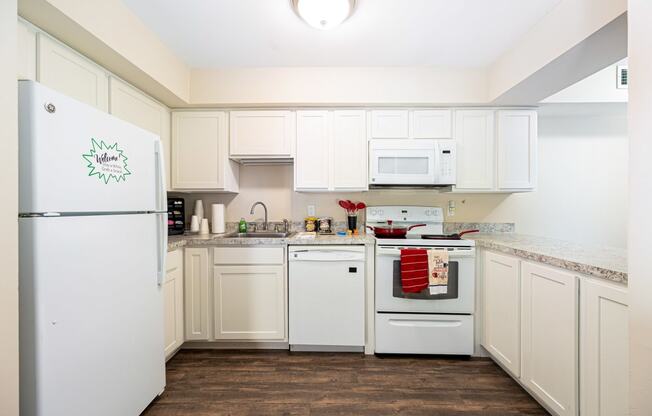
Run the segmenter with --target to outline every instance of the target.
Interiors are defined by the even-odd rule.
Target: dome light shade
[[[296,12],[306,23],[315,28],[323,30],[331,29],[339,25],[351,15],[354,5],[354,0],[291,0]]]

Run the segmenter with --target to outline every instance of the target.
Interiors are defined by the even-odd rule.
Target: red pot
[[[367,228],[371,229],[374,233],[376,237],[381,238],[404,238],[409,230],[418,227],[426,226],[426,224],[417,224],[409,226],[394,226],[392,220],[387,221],[387,226],[374,226],[367,225]]]

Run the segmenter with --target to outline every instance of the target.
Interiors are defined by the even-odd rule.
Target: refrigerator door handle
[[[162,146],[160,139],[155,140],[156,168],[156,178],[157,206],[156,210],[159,212],[163,212],[167,210],[167,189],[165,176],[165,167],[163,151]]]
[[[167,242],[168,237],[167,232],[167,213],[157,213],[157,240],[158,244],[157,249],[157,282],[158,286],[162,286],[164,282],[166,270]]]

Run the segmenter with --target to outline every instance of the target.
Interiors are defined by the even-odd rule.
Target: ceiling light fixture
[[[323,30],[331,29],[337,26],[343,22],[352,14],[355,4],[355,0],[291,0],[293,8],[299,17],[312,27]]]

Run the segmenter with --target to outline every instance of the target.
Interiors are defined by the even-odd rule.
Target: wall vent
[[[627,89],[628,87],[628,66],[626,65],[618,65],[617,68],[617,88],[620,89]]]

